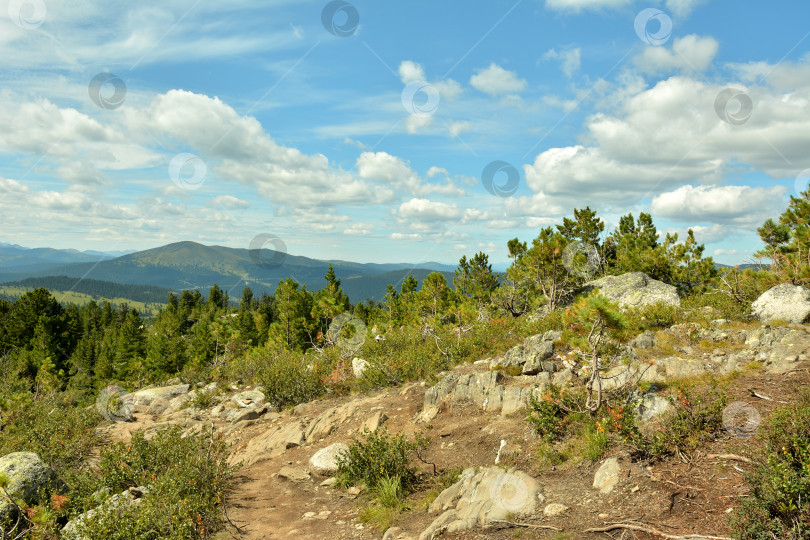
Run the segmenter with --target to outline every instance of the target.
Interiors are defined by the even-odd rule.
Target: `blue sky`
[[[790,196],[807,187],[810,170],[810,5],[804,0],[765,3],[698,0],[563,0],[399,2],[385,0],[344,2],[265,0],[140,2],[120,7],[98,0],[3,0],[0,18],[0,241],[29,246],[105,250],[144,249],[182,240],[247,248],[255,238],[278,237],[290,254],[370,262],[455,261],[482,250],[496,263],[507,261],[506,240],[515,237],[530,241],[543,228],[587,205],[598,210],[610,231],[625,213],[651,212],[661,233],[694,229],[707,254],[724,263],[748,262],[760,245],[755,228],[784,209]]]

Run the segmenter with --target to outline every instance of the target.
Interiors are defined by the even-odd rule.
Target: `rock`
[[[37,454],[29,452],[14,452],[0,458],[0,473],[6,476],[8,481],[5,490],[14,500],[21,499],[30,505],[39,504],[41,496],[53,492],[59,493],[67,491],[67,486],[59,479],[57,475]],[[0,525],[15,510],[6,497],[0,497]]]
[[[262,460],[283,454],[287,449],[299,446],[306,440],[305,433],[305,424],[299,421],[292,421],[286,424],[268,429],[265,433],[250,440],[244,449],[237,452],[232,453],[228,460],[231,465],[243,460],[247,466]]]
[[[333,475],[338,471],[337,459],[339,455],[348,453],[349,448],[347,444],[343,443],[334,443],[318,451],[310,458],[309,463],[310,470],[315,474],[323,476],[328,476]]]
[[[231,411],[226,418],[233,424],[248,420],[255,420],[261,418],[270,408],[269,406],[265,405],[260,407],[254,408],[242,409]]]
[[[595,474],[593,484],[593,488],[598,489],[603,494],[609,494],[615,487],[619,480],[619,476],[621,472],[621,468],[616,458],[609,458],[602,464]]]
[[[559,372],[555,373],[552,381],[555,386],[561,387],[565,387],[569,385],[573,380],[573,372],[571,368],[567,368]]]
[[[359,358],[353,358],[352,363],[352,367],[355,378],[359,378],[363,376],[364,371],[368,368],[369,364],[366,360]]]
[[[589,292],[595,288],[599,289],[600,293],[612,301],[616,302],[622,307],[637,307],[659,303],[676,306],[680,306],[680,300],[675,287],[653,279],[641,272],[634,272],[616,276],[608,276],[586,283],[583,287],[583,292]]]
[[[241,408],[259,407],[265,402],[266,398],[263,392],[256,390],[251,390],[247,391],[244,391],[232,396],[231,401]]]
[[[652,394],[645,394],[638,404],[637,415],[638,419],[642,421],[648,421],[667,412],[673,408],[669,400],[663,397]]]
[[[186,384],[178,384],[170,386],[150,388],[140,390],[131,393],[124,397],[127,402],[136,405],[150,405],[155,399],[163,399],[168,400],[177,396],[189,393],[190,385]]]
[[[544,508],[543,513],[546,517],[553,517],[558,516],[564,513],[568,510],[568,507],[562,504],[556,503],[550,503]]]
[[[97,514],[101,510],[106,510],[121,507],[122,509],[131,505],[136,505],[140,504],[142,499],[150,490],[146,487],[140,486],[138,487],[131,487],[119,494],[114,495],[102,503],[98,507],[81,514],[70,521],[62,528],[60,538],[67,540],[90,540],[77,530],[83,522]]]
[[[322,481],[319,485],[321,487],[331,487],[336,485],[338,481],[336,477],[331,477]]]
[[[364,422],[361,432],[365,430],[372,431],[376,431],[388,418],[386,414],[381,411],[377,411],[370,417]]]
[[[640,334],[630,342],[630,346],[635,348],[644,349],[653,347],[655,344],[655,336],[654,332],[648,330]]]
[[[415,540],[412,536],[408,534],[399,527],[390,527],[385,533],[382,538],[382,540]]]
[[[169,407],[169,401],[163,398],[159,398],[152,401],[147,410],[147,414],[158,416],[164,413]]]
[[[536,335],[528,338],[522,343],[507,351],[502,357],[491,360],[491,368],[517,366],[522,366],[522,373],[528,375],[535,374],[548,369],[543,369],[551,365],[551,371],[553,371],[553,363],[544,364],[544,361],[551,357],[554,352],[554,347],[553,340],[546,340],[544,335]]]
[[[354,497],[358,496],[363,492],[364,488],[363,486],[352,486],[347,489],[347,494]]]
[[[428,509],[429,513],[443,512],[420,535],[420,540],[433,540],[444,532],[454,532],[469,529],[476,525],[485,526],[492,521],[505,519],[509,516],[532,515],[536,510],[538,497],[541,493],[541,486],[534,478],[513,468],[505,470],[499,467],[490,467],[479,471],[473,468],[465,469],[457,482],[442,492],[433,502]]]
[[[781,284],[770,289],[761,295],[752,305],[751,314],[757,319],[764,322],[779,320],[797,324],[807,322],[810,317],[810,290],[802,286],[787,284]]]
[[[310,476],[308,471],[299,468],[288,466],[283,466],[278,473],[278,477],[284,479],[295,482],[302,482],[310,480]]]

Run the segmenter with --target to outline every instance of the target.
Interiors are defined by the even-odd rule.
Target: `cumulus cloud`
[[[230,209],[245,209],[250,207],[250,203],[230,195],[221,195],[209,200],[206,204],[211,207],[220,207]]]
[[[680,38],[676,38],[673,42],[671,49],[662,46],[645,48],[643,53],[634,59],[636,64],[644,73],[657,73],[675,71],[704,71],[710,66],[717,53],[719,44],[713,37],[702,37],[691,34]]]
[[[560,60],[562,70],[569,78],[580,68],[581,62],[581,52],[579,48],[574,48],[560,51],[555,49],[551,49],[544,54],[543,58],[546,59]]]
[[[404,60],[400,65],[398,70],[400,78],[404,84],[417,81],[425,81],[425,73],[423,67],[419,64],[409,60]]]
[[[482,92],[486,93],[492,96],[517,93],[525,89],[527,85],[526,81],[518,77],[516,73],[505,69],[492,62],[489,67],[477,70],[475,75],[471,77],[470,82],[471,86]]]
[[[456,205],[437,201],[432,201],[421,198],[414,198],[401,204],[398,210],[399,217],[407,220],[421,222],[438,222],[458,219],[464,214]]]
[[[666,0],[666,6],[676,17],[687,17],[699,4],[704,3],[705,0]]]
[[[763,215],[772,215],[782,204],[782,197],[788,189],[783,186],[776,186],[768,188],[738,185],[722,186],[694,185],[688,184],[677,189],[652,197],[651,208],[654,215],[686,221],[697,219],[711,221],[738,222],[761,222]]]

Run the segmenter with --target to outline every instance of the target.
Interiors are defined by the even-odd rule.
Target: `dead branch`
[[[514,527],[519,527],[535,529],[543,529],[559,531],[562,529],[547,525],[537,525],[524,523],[520,523],[504,520],[492,520],[491,523],[494,523],[506,525]]]
[[[734,460],[743,462],[747,463],[751,463],[751,459],[735,454],[707,454],[707,458],[714,459],[723,459]]]
[[[640,524],[628,523],[613,523],[603,527],[596,527],[587,529],[583,532],[606,532],[618,529],[623,529],[643,532],[671,540],[733,540],[732,538],[724,536],[715,536],[699,534],[675,535],[668,534],[652,527]]]

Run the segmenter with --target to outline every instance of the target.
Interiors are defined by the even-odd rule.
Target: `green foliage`
[[[781,215],[777,223],[770,219],[766,220],[758,230],[760,237],[765,244],[764,248],[754,255],[769,258],[772,262],[772,269],[781,280],[796,284],[806,284],[810,282],[810,265],[807,258],[810,253],[810,189],[803,192],[797,197],[791,195],[788,207]]]
[[[255,377],[256,381],[264,387],[264,392],[268,401],[279,407],[292,406],[312,400],[324,394],[327,390],[326,377],[331,373],[331,365],[327,362],[320,362],[314,357],[303,357],[298,353],[291,352],[280,349],[272,349],[264,352],[257,352],[261,363]]]
[[[232,477],[237,468],[227,465],[228,450],[224,442],[208,433],[195,433],[183,437],[179,426],[157,432],[147,441],[141,431],[134,434],[130,444],[117,443],[102,450],[96,487],[106,487],[113,493],[132,487],[144,486],[149,489],[139,505],[116,511],[108,507],[101,506],[96,514],[79,527],[79,532],[91,538],[132,539],[187,539],[206,538],[223,526],[225,501],[232,483]],[[91,504],[92,497],[85,497],[84,504]]]
[[[488,257],[485,253],[479,252],[468,261],[463,255],[455,272],[454,285],[457,292],[462,295],[471,298],[479,308],[489,303],[491,295],[498,285],[498,279],[493,273]]]
[[[413,486],[417,478],[415,468],[411,465],[410,456],[427,448],[429,441],[417,433],[411,441],[403,434],[390,435],[385,427],[373,431],[364,430],[363,440],[355,438],[349,448],[348,452],[338,456],[338,476],[342,485],[351,485],[363,483],[371,490],[376,490],[384,482],[389,482],[397,478],[401,487],[405,492]]]
[[[774,538],[789,540],[805,540],[810,538],[810,391],[804,390],[797,401],[776,410],[760,429],[759,436],[765,443],[762,459],[746,477],[750,493],[742,498],[731,519],[732,528],[740,540],[762,540]]]

